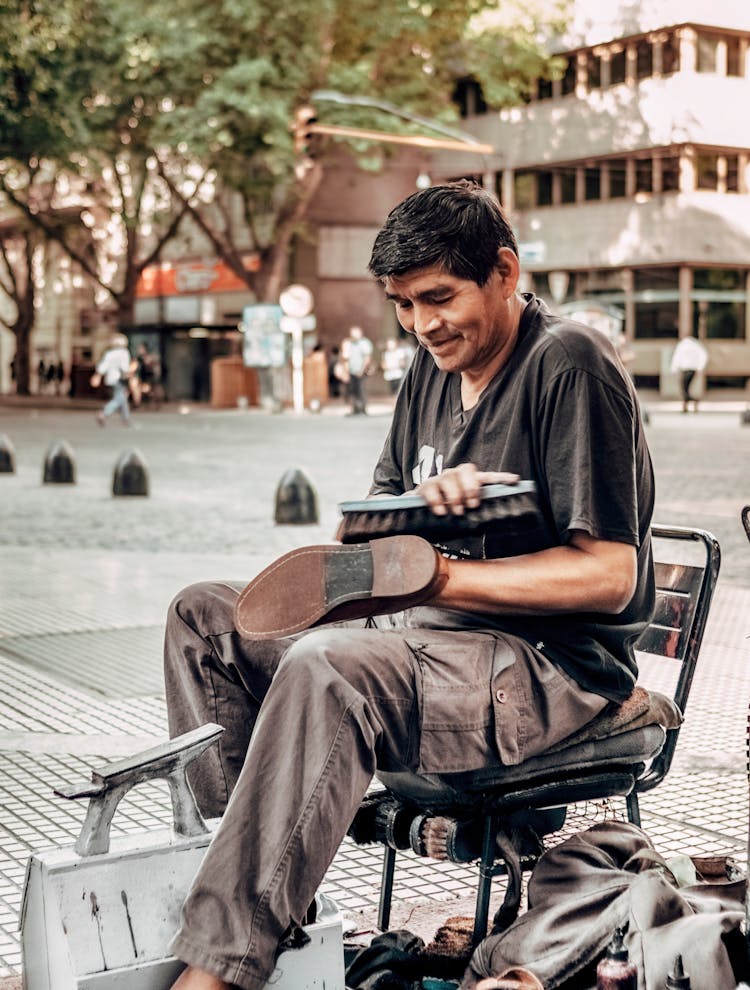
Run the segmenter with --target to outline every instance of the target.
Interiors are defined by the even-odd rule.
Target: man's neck
[[[521,318],[528,301],[519,294],[515,294],[510,302],[513,319],[510,332],[499,351],[480,369],[461,372],[461,393],[462,405],[465,410],[471,409],[478,401],[483,391],[507,363],[516,346]]]

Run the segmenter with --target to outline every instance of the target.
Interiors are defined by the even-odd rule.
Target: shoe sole
[[[431,544],[419,537],[409,535],[384,538],[354,546],[324,545],[303,547],[283,555],[248,584],[237,600],[234,611],[235,625],[243,637],[256,640],[280,638],[304,630],[324,620],[335,621],[398,611],[425,598],[436,580],[439,556]]]

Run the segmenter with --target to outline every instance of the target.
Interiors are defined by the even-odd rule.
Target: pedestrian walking
[[[59,396],[63,393],[63,385],[65,378],[65,368],[62,360],[58,360],[54,367],[55,394]]]
[[[156,383],[158,358],[155,354],[150,353],[145,343],[140,343],[137,348],[135,358],[131,364],[130,387],[130,394],[134,407],[140,406],[143,401],[151,398]]]
[[[411,360],[411,350],[394,338],[389,338],[381,358],[381,368],[384,379],[393,395],[397,393]]]
[[[518,245],[508,220],[490,193],[464,180],[416,192],[392,211],[376,239],[369,267],[393,303],[400,323],[420,344],[396,403],[391,429],[375,469],[369,496],[399,496],[416,488],[436,516],[461,516],[478,506],[483,483],[535,481],[539,505],[533,524],[508,533],[502,521],[486,532],[450,540],[442,553],[418,536],[397,536],[361,544],[303,548],[281,557],[246,587],[220,582],[196,584],[179,593],[170,606],[165,641],[165,689],[172,736],[213,720],[225,727],[220,748],[207,751],[190,779],[203,814],[222,817],[186,900],[171,951],[187,964],[172,990],[257,990],[267,984],[281,944],[301,923],[377,769],[446,773],[523,763],[581,728],[607,706],[630,697],[638,673],[633,646],[650,619],[655,597],[650,532],[654,496],[653,473],[634,388],[610,341],[554,314],[537,297],[520,291]]]
[[[362,328],[358,326],[351,326],[349,336],[342,342],[341,351],[341,357],[345,365],[348,378],[348,386],[351,409],[349,415],[366,415],[366,393],[365,384],[367,376],[371,374],[372,368],[373,345],[369,339],[365,337]]]
[[[346,387],[347,381],[348,373],[340,354],[340,348],[337,346],[333,346],[328,357],[328,376],[329,396],[332,398],[340,398],[342,391],[342,386]]]
[[[685,336],[680,339],[673,353],[670,366],[671,372],[679,374],[683,407],[683,413],[687,413],[690,400],[694,402],[694,412],[698,411],[698,398],[692,398],[690,391],[691,385],[697,372],[704,370],[708,360],[708,353],[704,345],[696,338],[692,336]]]
[[[110,389],[111,397],[97,416],[97,422],[103,427],[109,416],[118,411],[125,426],[131,425],[128,397],[129,380],[131,371],[131,358],[128,348],[128,340],[124,334],[117,333],[112,336],[109,346],[96,366],[96,370],[91,379],[91,386],[97,389],[102,382]]]
[[[48,387],[47,391],[56,392],[57,372],[57,363],[53,358],[47,366],[46,371],[45,380]]]

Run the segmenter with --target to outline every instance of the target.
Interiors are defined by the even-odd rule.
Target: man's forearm
[[[448,560],[448,581],[431,603],[441,607],[471,611],[494,612],[500,614],[549,614],[584,611],[617,614],[626,607],[635,590],[635,549],[629,545],[585,538],[582,545],[570,544],[516,557],[487,560]]]

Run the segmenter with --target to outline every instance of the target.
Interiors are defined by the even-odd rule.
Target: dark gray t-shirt
[[[566,544],[575,529],[597,538],[631,544],[638,549],[638,579],[636,592],[626,608],[617,615],[585,612],[546,616],[512,616],[429,608],[417,609],[412,622],[445,628],[477,628],[502,630],[523,637],[559,665],[584,688],[616,702],[627,698],[638,676],[633,646],[650,619],[655,599],[650,534],[655,484],[635,391],[611,344],[597,331],[552,315],[542,302],[528,294],[513,354],[470,411],[462,409],[459,375],[440,372],[425,349],[419,349],[399,393],[391,429],[376,468],[370,494],[401,494],[443,470],[469,461],[482,470],[510,471],[537,483],[538,515],[528,516],[508,534],[500,521],[495,530],[443,549],[460,557],[506,557]]]

